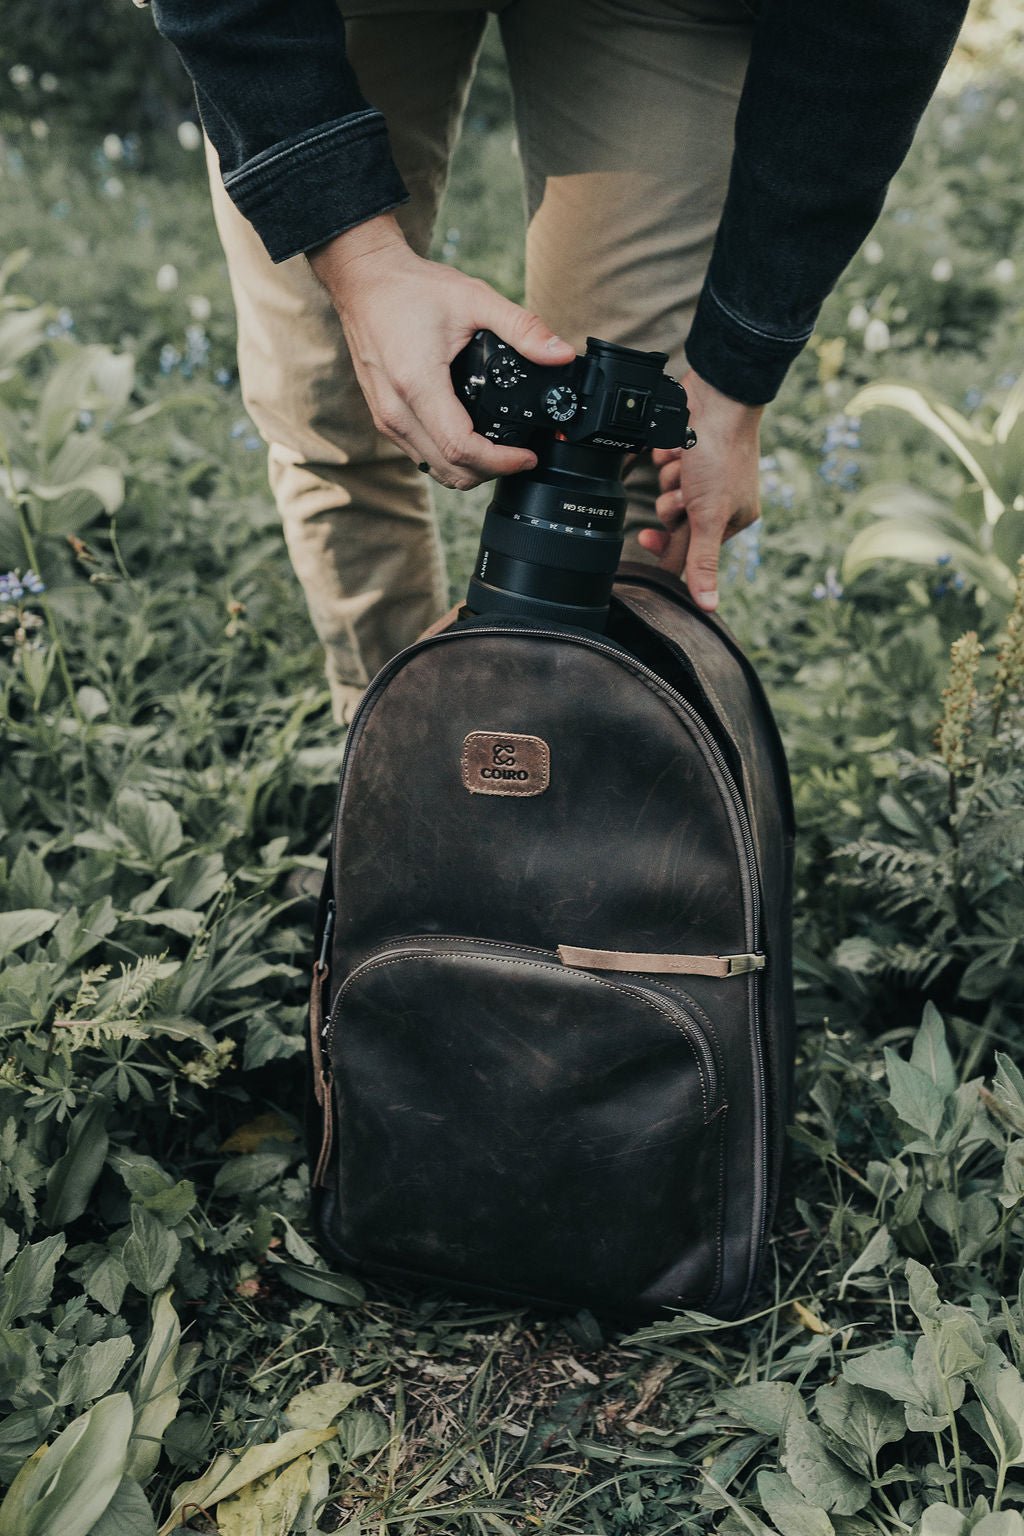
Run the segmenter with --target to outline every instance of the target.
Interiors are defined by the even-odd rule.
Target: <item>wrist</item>
[[[391,252],[408,253],[410,249],[394,214],[385,213],[354,226],[307,253],[307,258],[314,273],[337,301],[359,272],[371,269]]]
[[[758,432],[764,409],[764,405],[750,405],[725,394],[690,368],[682,380],[691,410],[695,417],[707,421],[713,419],[735,434]]]

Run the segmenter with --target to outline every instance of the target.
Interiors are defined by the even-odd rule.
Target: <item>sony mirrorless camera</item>
[[[622,548],[626,497],[621,478],[627,458],[651,447],[691,447],[695,442],[683,387],[664,374],[667,354],[639,351],[588,337],[586,353],[560,368],[534,364],[489,332],[481,330],[451,364],[454,389],[471,416],[476,431],[493,442],[527,446],[538,454],[536,468],[500,479],[484,520],[479,551],[466,601],[470,612],[529,618],[599,630],[605,627],[612,584]]]

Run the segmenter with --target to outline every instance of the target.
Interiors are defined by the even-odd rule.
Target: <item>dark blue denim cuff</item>
[[[706,280],[700,295],[694,319],[685,347],[688,362],[704,380],[729,397],[748,405],[763,405],[775,397],[792,362],[803,348],[812,333],[812,328],[794,336],[774,335],[745,321],[722,303]]]
[[[225,187],[241,214],[252,223],[275,263],[309,250],[356,225],[408,201],[409,195],[392,159],[384,116],[370,108],[308,130],[259,152],[225,177]]]

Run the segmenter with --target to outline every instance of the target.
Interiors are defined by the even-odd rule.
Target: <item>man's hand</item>
[[[551,333],[541,320],[498,294],[484,282],[419,257],[409,247],[393,215],[383,215],[360,224],[317,249],[309,257],[312,268],[329,293],[344,327],[356,374],[378,430],[402,448],[415,462],[428,464],[435,479],[451,488],[468,489],[486,479],[533,468],[537,456],[524,448],[498,447],[473,431],[471,420],[453,392],[449,371],[451,361],[478,329],[489,329],[534,363],[564,365],[575,357],[574,348]]]
[[[694,450],[655,449],[652,456],[659,469],[660,493],[655,508],[664,528],[643,530],[637,539],[644,548],[660,557],[662,567],[684,577],[694,598],[704,609],[715,610],[718,600],[718,563],[721,544],[759,517],[759,428],[763,408],[744,405],[718,392],[691,369],[681,381],[687,393],[692,425],[699,439]]]

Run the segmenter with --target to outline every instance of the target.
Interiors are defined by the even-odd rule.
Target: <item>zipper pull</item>
[[[314,968],[321,980],[326,976],[328,969],[328,960],[335,922],[335,903],[332,899],[328,904],[320,952]]]

